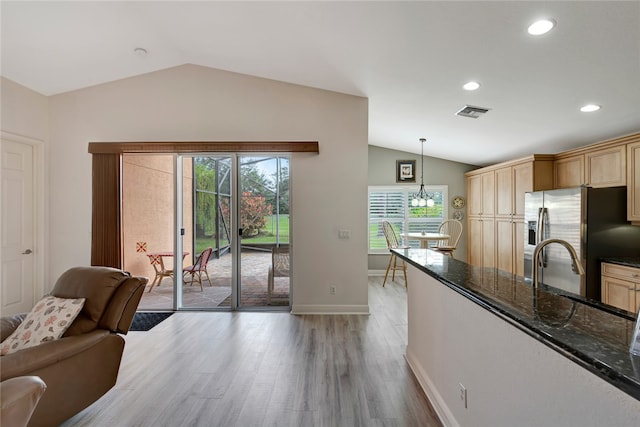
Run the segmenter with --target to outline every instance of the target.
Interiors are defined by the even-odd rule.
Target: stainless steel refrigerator
[[[552,238],[565,240],[574,248],[586,273],[582,276],[577,275],[572,271],[570,253],[560,244],[550,244],[543,249],[539,266],[539,274],[540,282],[566,291],[584,296],[591,299],[600,300],[600,259],[607,257],[640,257],[640,227],[631,225],[626,219],[627,187],[600,188],[579,187],[575,188],[525,193],[525,235],[524,264],[525,278],[532,280],[532,259],[535,246],[542,240]]]

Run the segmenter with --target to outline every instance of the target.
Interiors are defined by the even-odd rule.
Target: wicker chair
[[[212,283],[208,274],[207,269],[207,264],[212,253],[212,247],[208,247],[198,256],[194,264],[183,269],[183,274],[186,278],[187,273],[191,276],[191,280],[184,283],[188,283],[192,284],[197,281],[203,291],[202,278],[203,272],[212,287]]]

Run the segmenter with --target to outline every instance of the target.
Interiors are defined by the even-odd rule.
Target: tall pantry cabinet
[[[488,267],[495,267],[505,271],[520,275],[524,274],[523,255],[524,243],[524,192],[552,189],[553,185],[553,155],[533,155],[528,157],[483,168],[466,173],[467,185],[468,214],[467,225],[468,232],[467,259],[470,264]]]

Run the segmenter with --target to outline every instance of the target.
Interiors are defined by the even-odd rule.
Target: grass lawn
[[[266,218],[266,224],[264,229],[262,229],[258,236],[250,238],[242,239],[242,244],[271,243],[276,243],[276,215],[272,215],[267,217]],[[289,243],[289,215],[279,215],[278,227],[279,229],[279,243]],[[205,248],[210,247],[215,248],[215,240],[213,237],[207,238],[196,238],[196,254],[201,253]],[[221,245],[224,246],[229,242],[225,240],[221,240]]]

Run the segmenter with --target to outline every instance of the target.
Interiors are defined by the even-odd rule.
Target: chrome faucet
[[[571,245],[567,241],[559,239],[548,239],[542,241],[536,245],[533,253],[532,268],[532,285],[534,288],[538,288],[539,260],[539,255],[544,247],[552,243],[556,243],[560,244],[566,248],[570,254],[572,262],[572,271],[576,274],[581,275],[586,274],[578,259],[577,253]]]

